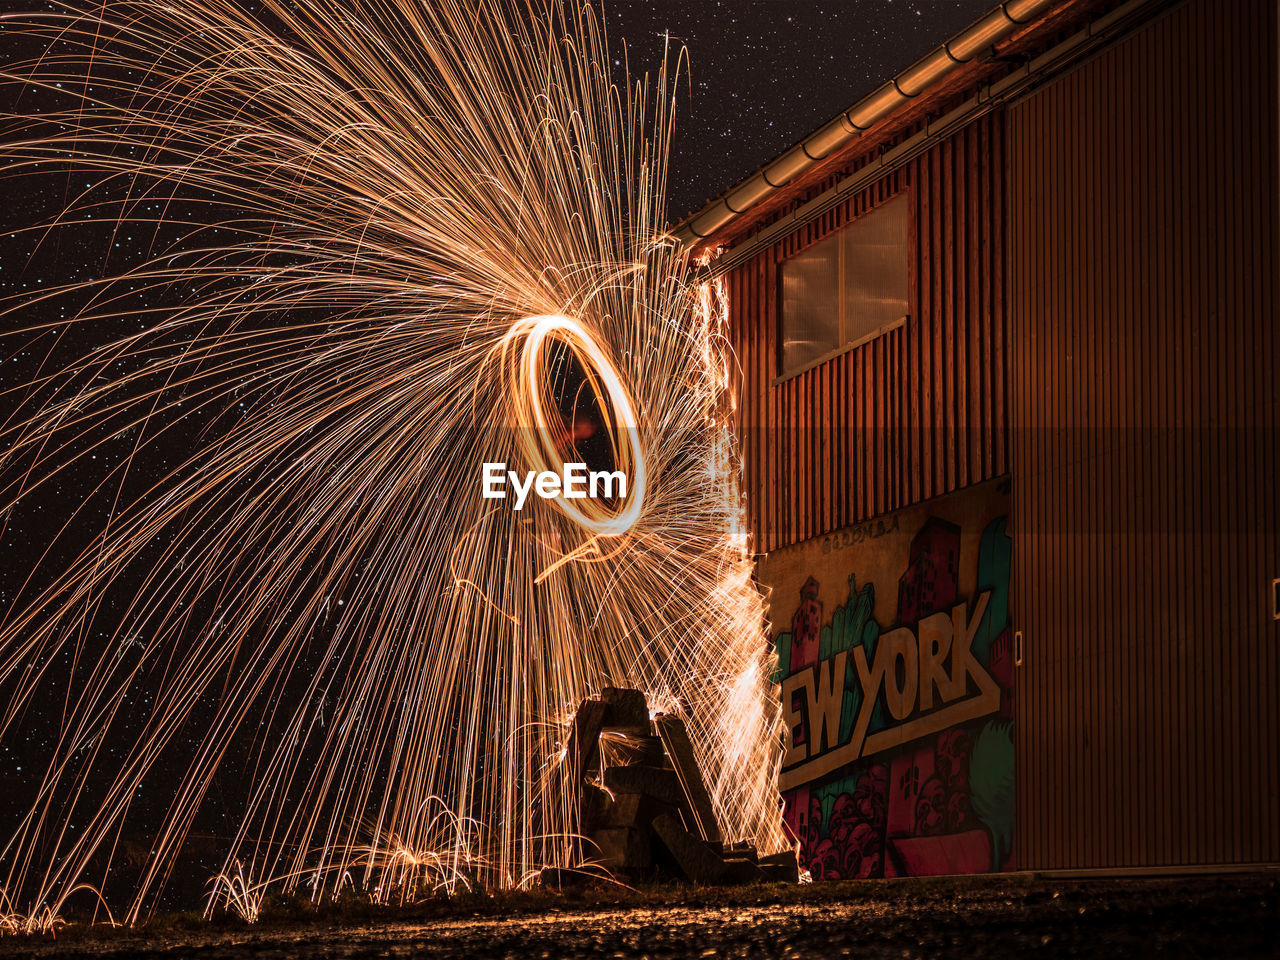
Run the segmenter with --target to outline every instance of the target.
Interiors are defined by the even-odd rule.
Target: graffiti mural
[[[800,844],[802,862],[816,880],[999,871],[1013,868],[1014,667],[1008,604],[1011,540],[1007,529],[1008,480],[984,484],[815,541],[771,553],[761,572],[773,591],[772,609],[775,617],[791,603],[790,629],[776,635],[777,668],[787,735],[780,785],[788,830]]]

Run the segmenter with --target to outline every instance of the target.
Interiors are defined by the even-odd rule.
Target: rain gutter
[[[679,225],[673,235],[685,245],[710,236],[850,142],[873,125],[947,76],[1052,6],[1057,0],[1006,0],[955,37],[946,42],[847,110]]]
[[[996,107],[1025,94],[1148,21],[1156,10],[1178,5],[1184,0],[1129,0],[1038,57],[1029,60],[998,81],[981,85],[976,94],[943,116],[926,123],[919,131],[816,197],[713,260],[709,269],[720,274],[838,205],[843,200],[901,166]],[[920,95],[928,84],[918,80],[928,65],[935,65],[929,83],[937,83],[951,72],[937,63],[937,50],[748,179],[676,227],[674,237],[690,246],[713,234],[813,166],[820,159],[857,137],[861,129],[880,119],[910,97],[894,100],[885,91],[906,88],[912,97]],[[959,63],[958,52],[970,57],[992,44],[999,17],[1008,18],[1008,29],[999,35],[1006,36],[1056,0],[1025,0],[1024,4],[1009,0],[939,49]],[[816,150],[815,140],[827,144],[826,152],[800,166],[795,158],[797,151]],[[830,131],[837,124],[856,122],[863,125],[836,144]],[[786,180],[778,179],[785,172],[789,173]]]

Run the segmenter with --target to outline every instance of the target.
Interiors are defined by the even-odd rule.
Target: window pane
[[[907,195],[900,195],[857,219],[844,230],[844,304],[845,322],[841,340],[848,343],[861,339],[881,327],[905,316],[908,312],[907,245]]]
[[[839,284],[838,269],[839,236],[834,235],[782,263],[781,271],[782,303],[782,364],[784,372],[800,367],[840,346],[838,288]]]

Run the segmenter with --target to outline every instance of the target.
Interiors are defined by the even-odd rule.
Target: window
[[[848,226],[781,264],[782,374],[794,373],[837,351],[868,338],[907,315],[908,205],[905,193],[860,216]]]

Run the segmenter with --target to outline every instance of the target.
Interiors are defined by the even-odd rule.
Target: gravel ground
[[[250,927],[215,926],[171,932],[65,931],[58,940],[17,938],[0,941],[0,956],[125,958],[315,958],[321,960],[382,957],[503,958],[530,960],[569,958],[817,958],[1012,957],[1035,956],[1280,957],[1280,874],[1202,878],[1074,881],[1017,877],[938,881],[872,881],[782,889],[643,891],[626,904],[502,905],[503,914],[366,922],[278,921]]]

